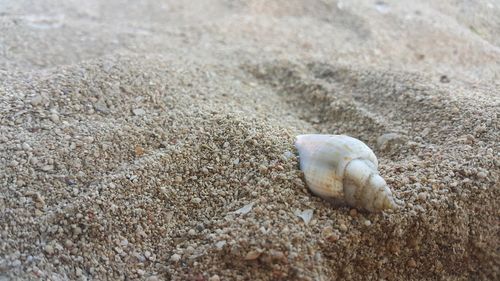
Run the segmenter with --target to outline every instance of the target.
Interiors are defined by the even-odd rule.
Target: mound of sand
[[[0,167],[0,279],[159,280],[434,280],[499,279],[499,153],[500,63],[498,4],[443,1],[395,2],[367,1],[161,1],[50,1],[0,1]],[[346,134],[359,138],[373,148],[379,158],[381,173],[402,205],[392,213],[372,214],[332,205],[312,195],[304,184],[293,144],[295,135],[306,133]],[[310,209],[314,214],[307,224],[296,214]]]

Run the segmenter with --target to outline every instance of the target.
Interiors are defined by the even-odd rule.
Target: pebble
[[[17,267],[21,266],[21,261],[19,259],[15,259],[17,260],[12,261],[11,266],[13,267]]]
[[[476,176],[481,179],[485,179],[487,177],[487,173],[483,171],[481,171],[477,173]]]
[[[350,216],[352,217],[356,217],[358,213],[356,209],[351,209],[349,212]]]
[[[23,150],[30,151],[28,150],[32,150],[31,146],[27,143],[25,141],[22,145]]]
[[[254,260],[258,258],[261,254],[261,252],[260,251],[252,250],[248,252],[245,256],[245,260]]]
[[[170,258],[170,261],[175,262],[176,262],[180,261],[181,257],[181,256],[177,254],[173,254]]]
[[[188,246],[184,252],[184,254],[189,255],[193,254],[195,250],[193,246]]]
[[[259,170],[262,174],[266,174],[268,170],[267,166],[263,165],[261,165],[259,166]]]
[[[223,248],[226,243],[226,242],[227,241],[223,240],[218,242],[215,244],[215,247],[219,250],[221,250]]]
[[[450,81],[451,80],[447,77],[449,76],[443,75],[441,75],[440,78],[440,82],[443,83],[449,83]]]
[[[188,231],[188,235],[191,236],[192,236],[196,235],[196,231],[197,230],[191,229]]]
[[[95,111],[105,114],[109,114],[110,112],[108,108],[105,103],[98,102],[93,105]]]
[[[344,224],[340,224],[339,229],[344,232],[348,230],[347,226]]]
[[[341,238],[340,237],[337,233],[335,233],[332,227],[331,226],[327,226],[322,230],[321,234],[324,239],[330,242],[334,242]]]
[[[252,209],[255,203],[256,202],[252,202],[248,204],[233,212],[233,213],[238,214],[242,214],[244,215],[250,212]]]
[[[370,220],[365,220],[364,223],[364,225],[368,227],[368,226],[372,226],[370,225],[372,224]]]
[[[50,171],[54,169],[54,166],[52,165],[45,165],[41,167],[42,170],[48,172],[46,171]]]
[[[73,233],[76,235],[78,235],[82,233],[82,229],[79,227],[77,226],[73,228]]]
[[[426,201],[428,197],[428,194],[425,192],[420,192],[417,197],[418,199],[418,200],[422,201]]]
[[[36,106],[42,103],[42,97],[39,95],[37,95],[33,97],[30,101],[31,105]]]
[[[195,197],[191,199],[191,202],[195,204],[198,204],[202,202],[202,199],[197,197]]]
[[[284,160],[286,161],[293,158],[295,156],[292,152],[287,150],[287,151],[284,152],[283,155]]]
[[[204,229],[204,225],[200,223],[201,224],[197,224],[196,229],[198,232],[202,232]]]
[[[75,271],[75,275],[79,277],[83,275],[83,271],[79,268],[76,268]]]
[[[220,281],[220,277],[219,276],[215,274],[216,275],[211,276],[208,280],[209,281]]]
[[[408,261],[408,266],[412,268],[415,268],[417,265],[416,261],[412,258],[409,260]]]
[[[54,248],[50,245],[46,245],[44,248],[44,250],[47,254],[52,255],[54,252]]]
[[[139,157],[143,155],[145,153],[145,149],[142,147],[138,145],[136,145],[134,149],[135,156]]]
[[[141,116],[146,114],[146,111],[145,110],[140,108],[135,108],[137,109],[133,109],[132,111],[135,116]]]
[[[64,244],[66,248],[71,248],[73,246],[73,242],[71,240],[67,239],[68,240],[65,240]]]
[[[377,148],[382,151],[390,150],[391,148],[405,143],[405,139],[406,138],[401,135],[394,133],[389,133],[381,135],[377,139]]]
[[[315,210],[309,209],[303,211],[297,210],[294,213],[294,214],[302,219],[306,225],[308,225],[312,219],[314,211]]]
[[[59,115],[55,113],[52,113],[50,116],[50,120],[55,123],[58,123],[59,121]]]

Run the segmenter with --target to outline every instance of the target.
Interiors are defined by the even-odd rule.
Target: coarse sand
[[[496,1],[442,1],[198,0],[194,1],[56,0],[38,1],[0,0],[0,280],[461,280],[500,280],[500,139],[498,114],[500,110],[500,3]],[[307,133],[345,134],[361,139],[374,150],[380,162],[379,169],[401,206],[392,212],[375,213],[335,206],[311,194],[305,186],[293,143],[296,135]]]

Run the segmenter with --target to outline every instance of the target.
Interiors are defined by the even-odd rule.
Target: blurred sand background
[[[499,213],[500,1],[350,1],[290,0],[102,1],[50,0],[46,1],[0,0],[0,280],[336,280],[499,280]],[[379,158],[380,171],[403,207],[391,213],[372,214],[345,207],[337,208],[311,194],[304,185],[293,145],[295,135],[306,133],[346,134],[359,138],[372,147]],[[296,213],[313,209],[313,219],[306,224]],[[233,213],[248,204],[253,208],[246,214]]]

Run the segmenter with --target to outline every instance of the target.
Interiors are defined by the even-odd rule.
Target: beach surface
[[[0,280],[491,280],[500,279],[500,131],[500,3],[496,1],[352,1],[288,0],[102,1],[50,0],[46,1],[0,0]],[[308,133],[347,134],[363,141],[378,155],[380,175],[387,181],[400,207],[385,213],[369,213],[344,206],[336,206],[311,194],[305,185],[294,145],[295,136]],[[311,221],[299,217],[312,212]]]

